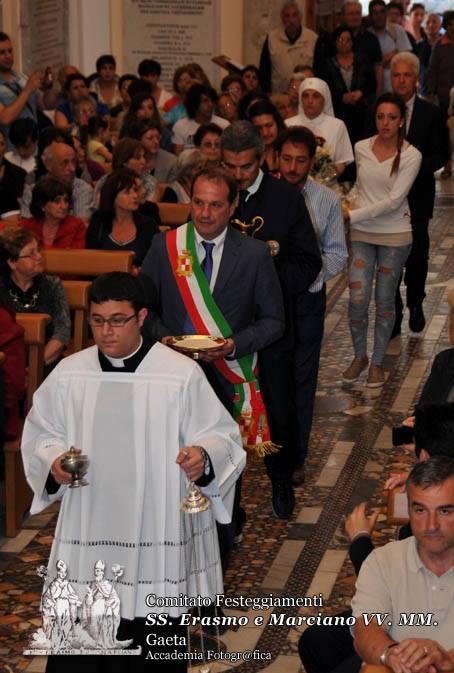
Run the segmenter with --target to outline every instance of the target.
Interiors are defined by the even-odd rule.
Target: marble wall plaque
[[[68,42],[68,9],[67,0],[20,0],[20,20],[22,63],[22,71],[29,75],[36,70],[43,70],[48,66],[52,66],[56,70],[68,62],[67,46]]]
[[[211,80],[216,82],[219,75],[219,68],[211,63],[211,58],[219,53],[219,0],[123,0],[124,23],[124,72],[136,72],[140,60],[147,58],[154,58],[160,62],[163,69],[160,84],[168,90],[172,90],[172,75],[177,67],[189,62],[199,62]]]

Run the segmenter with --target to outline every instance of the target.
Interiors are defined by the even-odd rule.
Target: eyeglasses
[[[88,323],[93,327],[103,327],[107,323],[111,327],[121,327],[125,326],[128,322],[138,315],[138,313],[135,313],[128,317],[119,315],[115,315],[111,317],[106,319],[101,316],[97,315],[89,316]]]
[[[24,255],[19,255],[17,259],[19,259],[30,258],[35,259],[39,258],[42,254],[42,248],[36,248],[38,249],[32,251],[28,254]]]
[[[221,148],[220,147],[220,142],[216,142],[204,141],[201,143],[201,147],[217,149]]]

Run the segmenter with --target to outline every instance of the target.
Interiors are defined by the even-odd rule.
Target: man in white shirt
[[[390,543],[373,551],[364,562],[358,577],[352,609],[356,622],[354,627],[355,649],[365,663],[386,665],[395,673],[454,670],[453,626],[454,615],[454,461],[450,457],[438,456],[417,465],[412,471],[407,482],[410,522],[414,537]],[[380,625],[378,618],[384,620]]]
[[[186,97],[185,104],[188,116],[177,121],[173,128],[172,141],[175,154],[179,154],[185,149],[194,147],[193,137],[196,131],[202,124],[215,123],[222,129],[230,125],[228,121],[214,114],[214,108],[217,98],[216,92],[211,87],[200,84],[194,84],[189,90]]]

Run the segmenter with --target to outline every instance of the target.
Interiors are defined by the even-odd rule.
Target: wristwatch
[[[397,645],[399,643],[393,642],[391,644],[387,645],[381,654],[379,658],[379,663],[382,665],[386,666],[386,660],[389,650]]]

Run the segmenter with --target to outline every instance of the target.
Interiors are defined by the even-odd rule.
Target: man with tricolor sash
[[[244,446],[256,455],[262,456],[276,449],[271,439],[266,410],[260,391],[257,352],[280,338],[285,328],[283,300],[279,281],[267,244],[243,236],[228,224],[238,202],[236,182],[219,169],[206,169],[196,175],[193,182],[191,206],[192,220],[175,230],[156,237],[142,267],[142,278],[154,297],[144,329],[152,338],[167,343],[170,337],[186,334],[201,334],[222,337],[227,341],[220,347],[200,354],[200,363],[216,393],[240,425]],[[235,530],[234,523],[228,529],[220,532],[221,556],[226,561]]]

